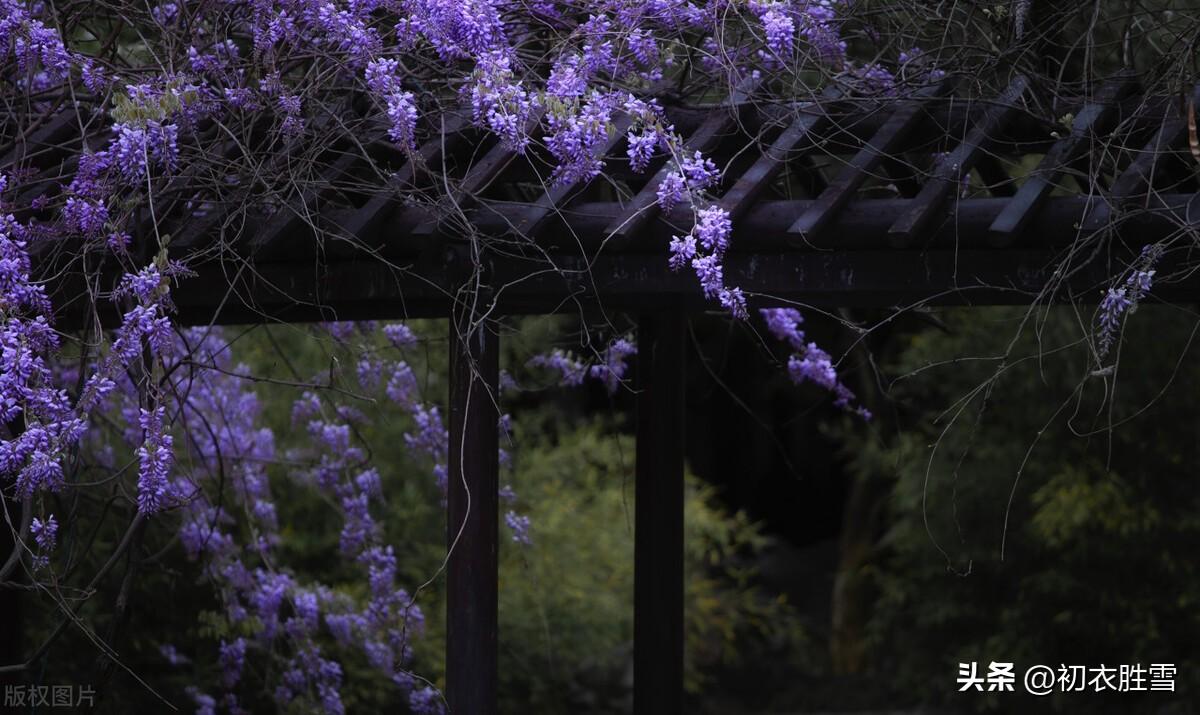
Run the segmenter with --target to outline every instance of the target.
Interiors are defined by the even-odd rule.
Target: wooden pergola
[[[690,228],[690,213],[661,213],[654,198],[666,168],[638,177],[613,160],[604,181],[548,187],[538,181],[537,159],[491,143],[465,122],[450,122],[410,157],[381,141],[366,143],[380,164],[394,163],[397,192],[359,191],[366,156],[331,146],[324,188],[299,195],[270,216],[245,215],[214,205],[201,217],[178,209],[159,221],[177,224],[168,251],[197,272],[172,290],[180,321],[189,324],[449,317],[450,367],[448,538],[455,543],[448,569],[447,699],[454,714],[494,714],[497,692],[498,437],[497,432],[498,334],[493,325],[500,315],[625,310],[638,314],[635,552],[635,714],[669,715],[683,712],[684,331],[687,313],[711,309],[692,274],[668,269],[666,241]],[[1165,301],[1200,297],[1187,260],[1200,226],[1197,162],[1189,152],[1186,98],[1144,96],[1135,77],[1121,75],[1098,86],[1090,99],[1070,108],[1069,125],[1047,122],[1028,109],[1037,98],[1022,76],[991,101],[961,99],[950,81],[901,100],[858,98],[832,89],[810,103],[770,104],[743,87],[718,107],[670,109],[688,145],[718,159],[726,178],[714,198],[734,217],[734,236],[725,267],[726,283],[743,288],[754,304],[894,307],[1093,302],[1148,242],[1172,241],[1159,267],[1153,295]],[[40,274],[51,279],[60,328],[115,321],[117,311],[94,299],[118,277],[97,253],[50,241],[34,247]],[[7,165],[33,154],[47,168],[76,125],[50,121],[10,154]],[[446,188],[436,201],[412,202],[400,198],[429,185],[432,176]],[[148,261],[158,249],[145,231],[135,246]],[[624,133],[619,126],[604,150],[619,156]]]

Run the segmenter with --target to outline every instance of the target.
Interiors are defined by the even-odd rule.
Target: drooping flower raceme
[[[174,438],[165,432],[164,423],[165,408],[160,406],[152,410],[141,410],[139,423],[145,435],[145,442],[137,451],[139,461],[138,500],[139,511],[144,514],[154,514],[165,506],[168,496],[169,476],[174,457],[172,447]]]
[[[636,354],[637,350],[636,345],[627,338],[617,338],[610,343],[604,352],[602,361],[591,366],[589,370],[590,377],[602,381],[611,394],[617,390],[625,376],[628,367],[627,363],[628,358]]]
[[[797,385],[810,382],[834,394],[834,406],[854,413],[865,419],[871,419],[871,414],[865,407],[852,405],[856,396],[839,378],[830,356],[815,343],[806,341],[805,333],[800,327],[803,322],[803,315],[796,308],[770,308],[759,311],[770,333],[790,346],[794,351],[788,360],[788,374]]]
[[[1098,354],[1102,359],[1110,351],[1120,331],[1121,323],[1125,315],[1134,310],[1141,300],[1150,292],[1156,272],[1153,267],[1161,254],[1161,247],[1156,245],[1148,245],[1142,251],[1138,264],[1127,276],[1123,283],[1119,286],[1107,288],[1099,306],[1097,350]]]
[[[398,75],[398,62],[393,59],[375,59],[369,63],[366,69],[366,77],[367,85],[386,106],[389,123],[389,136],[393,141],[410,150],[415,149],[415,135],[418,116],[414,96],[411,92],[404,90]]]
[[[34,569],[44,568],[49,562],[49,558],[56,545],[58,524],[54,516],[50,515],[44,521],[36,517],[31,520],[30,532],[33,536],[37,548],[33,562]]]
[[[637,353],[636,344],[629,338],[623,337],[612,340],[600,356],[598,361],[590,365],[571,352],[556,348],[550,352],[536,355],[527,361],[528,366],[545,368],[557,374],[558,384],[562,386],[571,387],[582,385],[585,379],[590,377],[603,383],[610,393],[615,392],[625,377],[628,367],[628,359]]]

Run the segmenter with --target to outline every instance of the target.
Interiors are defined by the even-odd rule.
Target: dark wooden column
[[[488,323],[477,323],[474,328],[460,312],[450,322],[449,395],[448,543],[451,549],[447,574],[447,606],[446,697],[452,715],[493,715],[497,712],[498,547],[498,416],[495,403],[498,380],[498,335]]]
[[[638,381],[635,508],[634,699],[634,715],[680,715],[683,711],[682,697],[684,642],[683,626],[684,462],[684,317],[680,311],[643,314],[639,320],[637,376]]]

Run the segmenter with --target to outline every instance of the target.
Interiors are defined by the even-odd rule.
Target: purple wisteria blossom
[[[10,215],[0,215],[0,317],[4,321],[0,328],[0,417],[8,424],[20,424],[21,428],[0,444],[0,475],[15,479],[16,494],[24,498],[42,490],[59,491],[64,485],[62,461],[68,451],[77,445],[87,424],[73,409],[66,391],[55,388],[47,358],[59,348],[59,341],[46,316],[50,306],[43,288],[29,279],[30,264],[26,246],[27,230]]]
[[[444,711],[443,702],[440,693],[431,687],[425,687],[418,689],[414,689],[409,698],[409,705],[415,715],[441,715]]]
[[[606,387],[610,393],[615,392],[620,385],[628,368],[628,358],[636,354],[637,350],[636,345],[630,340],[626,338],[618,338],[610,343],[603,353],[602,361],[591,366],[588,373],[590,377],[600,380]]]
[[[802,314],[794,308],[771,308],[760,310],[769,332],[778,339],[787,343],[793,352],[788,361],[788,373],[794,383],[799,384],[810,382],[832,393],[835,406],[854,413],[867,420],[871,419],[871,413],[863,406],[854,406],[855,395],[839,378],[830,356],[815,343],[806,341],[805,333],[800,327],[803,322]]]
[[[480,63],[469,89],[470,101],[475,122],[486,127],[495,134],[508,146],[523,153],[530,141],[529,130],[536,109],[535,100],[524,85],[517,81],[511,65],[513,60],[507,53],[494,51],[481,58]]]
[[[38,569],[46,567],[49,562],[49,558],[57,543],[57,536],[58,524],[54,516],[50,515],[44,521],[36,517],[31,520],[30,532],[33,536],[37,548],[33,561],[33,568]]]
[[[386,324],[382,329],[383,333],[390,343],[397,348],[404,348],[411,347],[417,343],[417,338],[410,327],[402,323]]]
[[[590,180],[600,174],[604,164],[601,149],[608,136],[617,102],[614,94],[594,93],[585,101],[574,106],[566,105],[561,110],[549,112],[547,116],[547,126],[549,133],[544,139],[547,147],[558,163],[552,174],[552,180],[557,183],[571,183]]]
[[[164,423],[165,409],[161,406],[151,410],[142,410],[139,419],[139,423],[145,435],[145,441],[137,451],[140,464],[138,482],[138,509],[143,514],[149,515],[158,512],[165,506],[168,499],[170,471],[174,460],[174,454],[172,450],[173,437],[165,432]]]
[[[389,123],[389,137],[396,143],[411,150],[415,148],[415,136],[418,114],[413,93],[403,89],[398,73],[398,62],[394,59],[375,59],[369,63],[366,69],[366,77],[367,85],[386,106]]]
[[[159,648],[159,652],[168,663],[174,666],[178,666],[185,665],[191,662],[191,659],[179,652],[177,648],[172,644],[162,644]]]
[[[532,539],[529,532],[530,530],[531,522],[529,517],[520,515],[513,511],[508,511],[505,515],[505,522],[512,533],[512,541],[521,545],[526,546],[532,545]]]
[[[174,169],[178,156],[178,127],[173,124],[165,124],[150,120],[144,125],[118,124],[113,127],[117,135],[112,146],[112,159],[115,167],[124,180],[130,183],[144,183],[151,168],[156,167],[168,170]]]
[[[757,14],[762,26],[765,37],[765,43],[769,54],[781,58],[787,58],[794,52],[796,35],[796,26],[786,3],[776,1],[752,3],[751,9]]]
[[[243,638],[238,638],[228,643],[222,641],[220,645],[218,662],[222,669],[222,684],[227,689],[235,686],[240,679],[245,664],[246,642]]]
[[[537,355],[530,359],[527,364],[530,366],[547,368],[558,373],[560,384],[567,386],[576,386],[581,384],[587,375],[587,370],[584,364],[571,354],[560,349],[556,349],[549,353]]]
[[[1107,355],[1115,342],[1125,315],[1135,310],[1137,306],[1148,294],[1152,288],[1155,272],[1153,266],[1157,261],[1162,249],[1156,246],[1148,246],[1142,250],[1140,265],[1131,272],[1120,286],[1107,289],[1101,301],[1098,318],[1098,355],[1102,358]]]
[[[561,386],[572,387],[581,385],[589,377],[601,381],[610,392],[615,392],[624,378],[628,367],[628,359],[637,353],[636,345],[628,338],[616,338],[607,346],[596,363],[589,365],[572,353],[557,348],[548,353],[536,355],[527,362],[527,366],[547,368],[558,374],[558,381]]]

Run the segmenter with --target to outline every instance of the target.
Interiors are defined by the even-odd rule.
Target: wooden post
[[[498,548],[498,415],[496,405],[498,378],[498,337],[492,326],[482,321],[471,327],[471,321],[460,312],[450,321],[449,394],[448,543],[451,550],[447,574],[447,606],[446,697],[452,715],[493,715],[497,712]]]
[[[634,715],[679,715],[683,712],[684,602],[683,548],[684,542],[684,316],[679,310],[643,315],[639,319],[637,377],[638,382],[635,506],[634,685]]]

